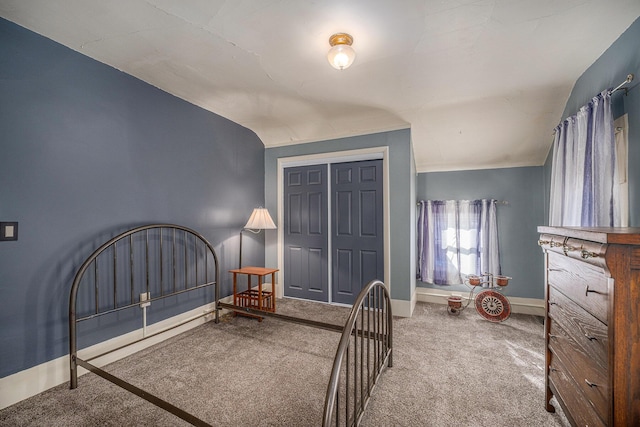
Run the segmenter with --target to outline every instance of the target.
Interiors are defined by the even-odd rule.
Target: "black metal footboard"
[[[354,303],[348,320],[344,328],[335,357],[332,371],[325,399],[323,426],[357,426],[360,422],[377,381],[386,364],[392,367],[392,313],[389,293],[382,282],[374,280],[363,289]]]

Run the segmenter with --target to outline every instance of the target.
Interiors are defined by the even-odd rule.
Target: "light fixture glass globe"
[[[354,62],[356,54],[354,49],[350,45],[344,44],[337,44],[330,49],[327,56],[329,62],[335,69],[342,70],[348,68]]]

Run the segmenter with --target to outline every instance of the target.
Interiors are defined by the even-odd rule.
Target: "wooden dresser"
[[[572,424],[578,426],[640,426],[640,228],[590,228],[541,226],[539,244],[544,252],[547,307],[545,325],[546,355],[546,409],[551,412],[555,410],[549,400],[555,396]]]

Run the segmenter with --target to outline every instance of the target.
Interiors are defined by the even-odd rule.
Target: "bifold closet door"
[[[365,161],[331,164],[332,224],[331,232],[332,272],[331,298],[333,302],[348,304],[352,304],[362,288],[373,279],[384,280],[383,223],[382,159]]]
[[[328,206],[327,165],[316,165],[312,166],[284,168],[284,296],[327,302],[328,298]]]

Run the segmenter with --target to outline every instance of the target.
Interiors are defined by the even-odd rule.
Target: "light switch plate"
[[[0,241],[14,241],[18,240],[18,222],[0,222]]]

